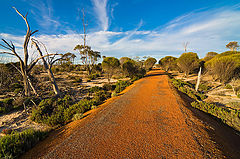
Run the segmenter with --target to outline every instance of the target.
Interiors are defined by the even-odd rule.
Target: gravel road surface
[[[73,122],[62,128],[51,133],[49,137],[24,155],[22,158],[26,158],[69,159],[74,158],[78,159],[113,158],[135,159],[146,158],[235,158],[240,158],[240,137],[237,132],[210,116],[197,110],[191,109],[188,105],[177,93],[171,86],[168,81],[168,77],[162,70],[153,70],[144,78],[136,82],[131,86],[124,93],[119,96],[109,100],[98,109],[89,112],[84,119]]]

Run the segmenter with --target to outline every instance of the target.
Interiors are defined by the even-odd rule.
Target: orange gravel
[[[62,128],[50,134],[48,138],[24,155],[22,158],[47,158],[51,159],[58,158],[104,158],[159,158],[226,158],[226,153],[223,152],[225,145],[219,145],[209,133],[212,127],[208,125],[198,117],[190,110],[185,107],[186,103],[177,95],[175,90],[170,88],[168,77],[163,71],[157,70],[153,70],[144,78],[136,82],[126,90],[124,94],[109,100],[98,109],[85,114],[87,117],[81,120],[73,122]],[[240,152],[233,151],[238,155]],[[238,139],[239,136],[234,136]]]

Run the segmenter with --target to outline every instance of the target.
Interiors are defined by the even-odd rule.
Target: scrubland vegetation
[[[2,138],[0,138],[0,157],[3,158],[15,158],[19,157],[19,155],[25,152],[31,148],[40,141],[44,139],[46,137],[47,133],[42,131],[29,129],[19,133],[20,132],[14,132],[14,131]]]
[[[135,81],[144,76],[147,71],[151,70],[157,60],[151,57],[145,60],[141,60],[138,58],[135,60],[128,57],[122,57],[120,60],[114,57],[110,57],[102,56],[100,52],[93,50],[86,42],[86,27],[83,18],[83,24],[84,32],[83,39],[84,43],[81,45],[76,45],[73,49],[66,53],[49,53],[45,44],[44,44],[31,36],[39,31],[32,31],[28,22],[28,17],[21,14],[18,10],[14,8],[17,13],[22,17],[27,27],[26,37],[23,46],[23,53],[18,53],[13,43],[3,39],[0,45],[5,51],[0,53],[16,57],[18,61],[9,63],[0,63],[0,114],[3,118],[10,119],[1,121],[0,134],[0,157],[11,158],[15,158],[26,151],[38,142],[44,138],[49,130],[62,126],[72,121],[80,119],[84,117],[84,113],[92,109],[95,109],[111,96],[116,96]],[[34,59],[28,58],[34,54],[29,49],[30,42],[32,47],[39,55]],[[26,121],[30,120],[27,126],[32,125],[33,129],[25,130],[22,120]],[[46,126],[45,130],[39,130],[40,125]],[[14,115],[16,112],[21,115],[15,118]],[[80,63],[75,63],[76,58],[80,59]]]
[[[240,131],[240,98],[239,100],[240,94],[240,52],[236,51],[236,49],[238,46],[237,42],[231,42],[225,46],[232,50],[221,53],[211,52],[207,53],[204,58],[200,59],[197,54],[192,52],[184,53],[178,58],[169,56],[167,56],[159,60],[160,67],[170,73],[171,79],[172,84],[181,92],[187,95],[192,99],[191,103],[192,107],[196,108],[212,115],[222,120],[223,122],[237,130]],[[197,82],[198,79],[200,84],[196,88]],[[197,73],[199,74],[197,77]]]
[[[18,61],[13,63],[0,63],[0,115],[3,116],[15,111],[19,110],[34,123],[43,124],[51,128],[62,126],[74,120],[78,120],[84,117],[84,113],[92,109],[95,109],[110,97],[116,96],[135,81],[143,77],[154,65],[158,61],[154,58],[150,57],[145,60],[141,60],[138,58],[135,60],[128,57],[123,57],[119,59],[115,57],[108,57],[102,56],[100,52],[92,50],[92,47],[86,45],[86,31],[84,26],[84,44],[75,46],[70,52],[60,54],[47,52],[47,46],[31,37],[38,31],[31,31],[28,19],[15,9],[17,13],[21,15],[27,26],[26,38],[24,44],[23,57],[20,57],[15,48],[14,43],[4,40],[0,46],[10,52],[0,52],[3,54],[8,54],[17,57]],[[200,66],[203,75],[210,76],[214,82],[220,82],[219,86],[223,85],[227,89],[233,90],[233,97],[240,97],[239,77],[240,65],[240,52],[236,51],[238,44],[235,42],[228,44],[226,47],[232,50],[220,54],[213,52],[207,53],[206,57],[199,59],[197,53],[189,52],[183,53],[179,58],[167,56],[159,60],[159,66],[167,72],[175,72],[183,74],[182,79],[172,79],[173,85],[180,91],[186,94],[193,99],[192,106],[210,114],[220,119],[227,124],[240,131],[240,112],[238,104],[231,108],[227,105],[219,105],[213,102],[209,103],[206,100],[208,97],[207,93],[212,90],[215,86],[210,83],[203,82],[196,88],[196,80],[187,82],[188,77],[199,72]],[[17,157],[30,148],[45,137],[48,131],[13,129],[9,125],[2,121],[0,129],[2,135],[5,135],[0,138],[0,157],[11,158]],[[28,50],[30,41],[39,54],[37,58],[31,61],[29,58],[30,51]],[[73,61],[79,57],[82,63],[77,64]],[[74,50],[76,53],[69,53]],[[83,20],[83,26],[85,25]]]

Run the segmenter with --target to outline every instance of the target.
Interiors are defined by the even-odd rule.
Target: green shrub
[[[240,98],[240,94],[237,94],[237,97]]]
[[[225,52],[217,55],[212,58],[212,59],[205,63],[205,67],[206,67],[208,72],[216,79],[219,79],[221,83],[222,82],[226,83],[227,82],[237,75],[239,73],[240,65],[240,54],[239,52],[235,52],[231,51],[229,52]]]
[[[102,88],[98,86],[93,86],[95,87],[91,87],[88,91],[91,93],[93,93],[98,92],[102,90]]]
[[[157,61],[155,58],[149,57],[145,62],[144,60],[144,65],[146,70],[148,71],[151,70],[154,65]]]
[[[39,103],[38,107],[34,108],[33,108],[30,119],[36,122],[40,123],[44,123],[51,126],[62,125],[67,122],[67,120],[64,112],[72,105],[73,101],[71,97],[66,95],[64,98],[58,98],[60,99],[55,98],[51,98],[43,100]]]
[[[76,113],[78,114],[74,114],[73,119],[73,121],[82,119],[84,116],[82,113]]]
[[[180,70],[185,73],[185,76],[188,76],[190,72],[191,74],[199,65],[199,58],[197,54],[198,53],[189,52],[187,53],[183,53],[177,60],[177,64]]]
[[[15,100],[12,98],[6,98],[1,101],[0,102],[0,114],[4,114],[9,112],[13,110],[14,108],[13,101]]]
[[[108,91],[113,91],[116,87],[116,85],[114,85],[106,83],[106,84],[103,85],[103,90]]]
[[[228,83],[225,87],[225,89],[232,89],[232,86],[229,84]]]
[[[225,107],[220,107],[214,104],[204,102],[200,101],[202,102],[193,102],[191,103],[192,107],[196,108],[212,115],[220,119],[225,123],[239,131],[240,131],[240,110],[236,110],[231,108]]]
[[[166,71],[171,70],[176,70],[177,66],[177,58],[175,57],[169,56],[167,56],[159,60],[159,63],[162,68]]]
[[[108,79],[109,84],[112,77],[117,71],[119,69],[120,63],[118,59],[114,57],[106,57],[102,62],[102,67],[104,71],[105,72]]]
[[[122,92],[124,89],[130,85],[131,85],[131,82],[127,81],[121,81],[121,80],[117,82],[116,85],[115,92],[118,93]]]
[[[64,119],[67,122],[71,120],[72,120],[72,119],[75,113],[76,114],[80,114],[86,112],[88,110],[90,110],[94,103],[93,100],[85,99],[80,100],[78,103],[77,103],[70,106],[68,107],[70,108],[65,109],[63,113]]]
[[[114,90],[111,95],[111,97],[113,97],[118,96],[118,92],[117,94]]]
[[[0,139],[0,158],[17,158],[22,154],[31,148],[37,143],[41,140],[42,140],[47,136],[47,132],[33,130],[31,129],[18,133],[19,132],[13,132],[12,134],[8,135],[5,136]]]
[[[190,97],[196,100],[203,100],[207,98],[207,96],[199,92],[197,92],[192,88],[194,88],[193,85],[187,82],[185,82],[179,79],[173,79],[175,78],[171,79],[173,85],[180,91],[186,94]]]
[[[199,84],[199,86],[198,90],[201,92],[207,92],[210,88],[211,90],[211,87],[205,84]]]
[[[208,52],[204,58],[203,57],[203,61],[207,62],[208,61],[210,60],[215,56],[219,54],[215,52]]]
[[[91,110],[94,109],[96,109],[98,107],[94,105],[92,107],[91,105]]]
[[[102,91],[95,93],[95,94],[92,100],[94,105],[98,105],[102,104],[105,100],[111,97],[111,93],[110,93],[106,91]]]

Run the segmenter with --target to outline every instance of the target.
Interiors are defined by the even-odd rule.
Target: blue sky
[[[64,53],[69,52],[77,53],[73,51],[74,46],[82,43],[81,32],[82,34],[81,11],[84,7],[88,24],[87,33],[88,31],[87,43],[95,50],[100,51],[102,55],[120,57],[127,56],[131,57],[138,56],[152,56],[158,59],[165,56],[170,55],[178,57],[183,51],[183,42],[189,42],[188,51],[192,51],[198,53],[200,57],[204,57],[207,52],[212,51],[221,52],[226,51],[225,45],[230,41],[240,41],[240,4],[239,0],[199,0],[197,1],[189,0],[100,0],[6,0],[1,0],[0,11],[0,37],[13,42],[18,48],[19,53],[21,54],[21,49],[26,29],[25,23],[21,18],[11,7],[16,7],[20,12],[24,14],[28,11],[28,17],[32,30],[40,30],[34,37],[45,44],[50,52]]]

